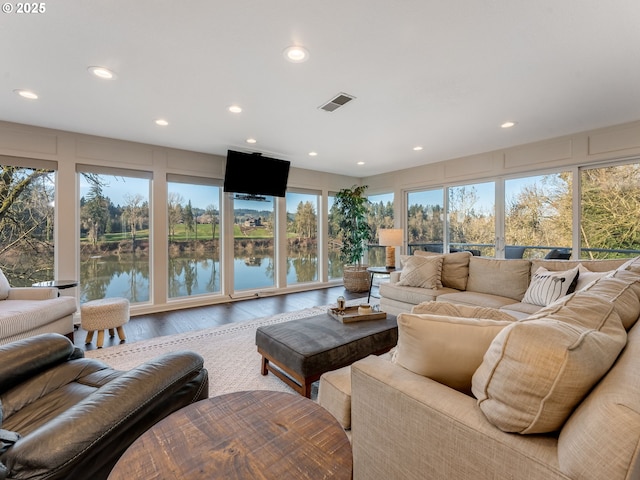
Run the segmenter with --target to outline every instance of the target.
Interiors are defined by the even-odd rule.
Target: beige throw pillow
[[[414,314],[402,313],[397,317],[398,325],[398,343],[392,361],[417,374],[427,377],[465,393],[470,393],[473,373],[483,361],[483,356],[494,338],[501,330],[513,322],[505,320],[494,320],[445,316],[428,314]]]
[[[612,273],[611,271],[607,272],[594,272],[587,269],[588,268],[581,264],[578,267],[579,273],[575,289],[575,291],[579,291],[583,289],[588,285]]]
[[[542,306],[546,306],[573,291],[577,282],[578,274],[578,267],[569,270],[557,272],[552,272],[540,266],[532,278],[529,286],[526,291],[522,302]]]
[[[457,252],[445,254],[440,254],[432,252],[420,251],[415,251],[413,255],[426,257],[433,256],[443,256],[442,276],[441,280],[444,287],[452,288],[460,290],[465,290],[467,286],[467,282],[469,274],[469,261],[472,256],[471,252]]]
[[[478,400],[478,404],[488,420],[503,431],[529,434],[551,432],[560,429],[577,405],[608,370],[616,359],[626,343],[626,333],[619,317],[610,302],[594,295],[575,295],[572,300],[580,304],[578,309],[567,305],[544,317],[515,322],[503,329],[495,338],[485,355],[482,363],[472,377],[472,391]],[[563,320],[575,318],[575,311],[590,311],[591,318],[583,321],[598,326],[593,328],[580,324],[581,318],[574,325]]]
[[[443,258],[441,256],[435,257],[401,256],[402,265],[402,270],[397,285],[404,286],[418,287],[432,289],[442,288],[441,275]]]

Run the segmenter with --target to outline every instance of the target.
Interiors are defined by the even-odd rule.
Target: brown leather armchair
[[[0,427],[8,441],[0,444],[4,452],[0,454],[0,478],[17,479],[106,479],[117,460],[132,442],[159,420],[188,404],[208,397],[208,375],[200,355],[187,351],[164,354],[129,371],[118,371],[97,360],[88,358],[65,337],[57,334],[44,334],[0,346]],[[11,432],[21,436],[15,443],[11,444]]]

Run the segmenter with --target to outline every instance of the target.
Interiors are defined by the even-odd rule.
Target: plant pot
[[[368,292],[370,285],[370,274],[367,270],[367,265],[345,265],[343,268],[343,276],[344,286],[348,291],[356,293],[359,292]]]

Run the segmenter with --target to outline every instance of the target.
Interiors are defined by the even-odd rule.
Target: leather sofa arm
[[[84,478],[102,478],[128,446],[140,435],[158,421],[178,409],[195,401],[208,397],[208,374],[203,365],[203,358],[196,353],[183,351],[165,354],[124,373],[96,391],[65,412],[19,440],[2,458],[14,478]]]
[[[9,294],[6,300],[45,300],[57,298],[59,294],[59,289],[52,287],[11,287],[9,290]]]
[[[0,346],[0,393],[7,391],[37,373],[64,362],[76,358],[80,358],[84,356],[83,352],[75,346],[69,339],[62,335],[52,333],[31,337]]]

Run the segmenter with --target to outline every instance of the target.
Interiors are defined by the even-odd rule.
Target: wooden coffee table
[[[182,480],[223,479],[272,480],[301,479],[352,479],[352,452],[349,440],[337,421],[329,412],[312,401],[296,394],[268,391],[248,391],[223,395],[194,403],[181,409],[162,420],[141,436],[130,446],[116,464],[108,478],[114,480],[178,479]]]

